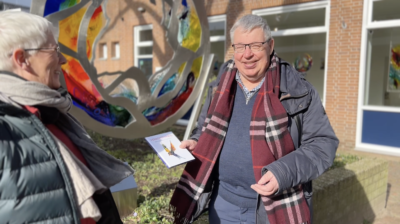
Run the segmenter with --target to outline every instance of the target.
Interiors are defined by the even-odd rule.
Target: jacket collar
[[[281,60],[281,66],[280,64],[281,72],[280,70],[281,76],[280,86],[281,98],[279,99],[283,100],[287,98],[300,98],[305,96],[309,93],[310,89],[305,85],[304,80],[305,80],[303,75],[295,70],[288,62]]]
[[[311,85],[307,83],[302,74],[297,71],[287,62],[282,60],[280,65],[281,71],[281,78],[280,89],[281,95],[280,99],[288,114],[293,115],[299,112],[308,108],[311,102],[311,94],[310,96],[311,89]]]
[[[25,116],[27,117],[31,115],[29,112],[21,108],[19,108],[13,105],[6,103],[2,101],[0,101],[0,115],[20,116]]]

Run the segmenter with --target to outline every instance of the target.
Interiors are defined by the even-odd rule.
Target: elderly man
[[[59,79],[62,74],[61,65],[67,63],[54,37],[54,28],[50,22],[41,17],[22,12],[0,11],[0,199],[0,223],[104,223],[108,224],[122,223],[108,187],[114,185],[133,173],[132,169],[106,153],[95,145],[79,122],[72,117],[68,112],[72,104],[72,100],[66,91],[61,88]]]
[[[227,62],[217,80],[211,84],[208,96],[198,121],[199,128],[195,130],[190,140],[183,141],[181,147],[191,149],[197,160],[188,163],[171,200],[171,208],[173,209],[176,223],[190,222],[195,219],[208,208],[210,224],[244,223],[248,224],[285,223],[292,224],[311,223],[312,217],[311,197],[312,193],[311,181],[316,178],[332,165],[338,145],[338,141],[326,115],[317,92],[305,79],[286,62],[280,59],[274,49],[274,40],[271,36],[270,29],[264,19],[255,15],[246,15],[237,21],[233,26],[230,33],[234,51],[234,59]]]

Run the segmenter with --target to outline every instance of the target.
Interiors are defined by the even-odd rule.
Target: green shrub
[[[337,153],[333,164],[331,168],[329,169],[334,169],[336,168],[343,167],[348,164],[350,164],[354,162],[358,161],[362,158],[360,157],[355,155],[349,154],[341,154]]]
[[[144,139],[127,140],[110,138],[102,136],[93,132],[89,131],[89,133],[95,142],[102,148],[115,157],[123,161],[127,161],[135,170],[134,176],[138,186],[138,206],[132,215],[124,218],[123,222],[127,224],[145,223],[156,224],[162,223],[165,224],[172,224],[173,218],[169,211],[169,202],[181,174],[184,168],[184,165],[168,169],[162,162],[148,145]],[[337,153],[333,166],[330,169],[341,167],[361,159],[360,157],[354,155]],[[173,131],[181,140],[185,130],[181,127],[171,127],[166,131]],[[199,224],[208,224],[208,215],[204,214],[194,223]]]

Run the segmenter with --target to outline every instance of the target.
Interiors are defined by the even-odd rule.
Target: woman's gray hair
[[[12,60],[10,55],[17,49],[22,49],[41,48],[48,40],[48,34],[54,35],[56,31],[52,24],[49,21],[42,17],[24,12],[18,11],[4,11],[0,13],[0,70],[8,71],[12,71]],[[37,51],[29,51],[30,55],[37,53]]]
[[[261,17],[256,15],[250,14],[251,15],[246,15],[242,17],[238,20],[235,23],[232,27],[230,31],[230,36],[232,43],[235,30],[240,27],[243,31],[248,32],[252,31],[253,29],[260,28],[262,29],[264,33],[265,41],[272,39],[270,27],[268,25],[266,20]]]

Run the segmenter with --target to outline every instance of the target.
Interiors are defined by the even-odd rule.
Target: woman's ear
[[[26,53],[23,49],[16,49],[12,54],[12,59],[14,66],[15,66],[20,69],[26,69],[29,65],[29,61],[27,60]]]

